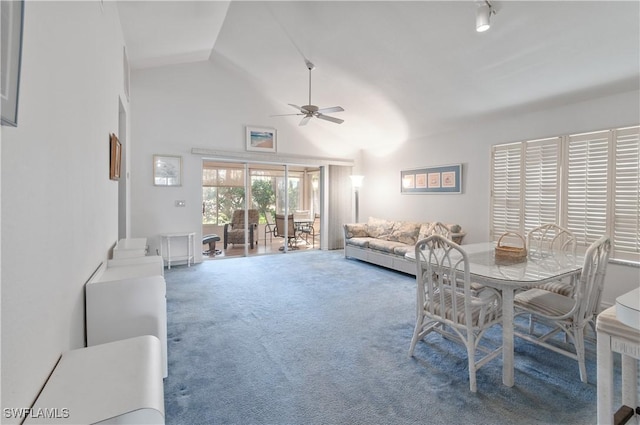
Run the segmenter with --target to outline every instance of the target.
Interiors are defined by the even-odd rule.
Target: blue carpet
[[[466,354],[462,345],[431,335],[417,345],[414,359],[407,356],[415,319],[415,278],[354,260],[345,260],[342,251],[310,251],[277,255],[209,261],[191,267],[179,266],[166,271],[168,306],[169,376],[165,381],[166,424],[224,424],[592,424],[596,422],[596,375],[594,346],[587,355],[588,384],[581,383],[576,361],[516,339],[515,387],[502,386],[501,358],[494,359],[478,371],[478,393],[469,392]],[[499,343],[502,329],[497,325],[487,336]]]

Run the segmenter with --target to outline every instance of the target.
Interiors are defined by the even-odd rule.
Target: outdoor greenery
[[[203,190],[203,224],[221,224],[230,222],[234,210],[243,208],[244,204],[245,193],[244,188],[238,187],[205,187]]]
[[[203,186],[203,224],[214,224],[221,225],[230,222],[234,210],[243,209],[245,201],[245,193],[244,188],[236,186]],[[259,211],[260,223],[266,223],[267,217],[273,222],[273,215],[276,211],[280,212],[285,210],[285,182],[283,178],[260,176],[253,176],[251,187],[251,206]],[[290,178],[286,187],[289,202],[288,209],[292,212],[299,209],[300,195],[300,178]]]
[[[263,223],[267,222],[267,217],[271,218],[274,211],[276,196],[273,186],[273,183],[271,179],[253,179],[252,186],[252,198],[254,206],[258,209],[260,216],[260,222]],[[273,222],[273,219],[269,220]]]

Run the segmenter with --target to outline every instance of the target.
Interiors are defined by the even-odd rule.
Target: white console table
[[[194,260],[195,246],[195,232],[188,232],[184,233],[173,233],[161,234],[161,255],[164,260],[167,261],[167,266],[169,270],[171,267],[171,262],[174,261],[186,260],[189,267]],[[171,245],[171,241],[176,238],[180,239],[182,238],[186,239],[186,256],[183,252],[178,255],[174,252],[172,255]],[[166,243],[166,253],[163,251]]]
[[[616,305],[605,310],[598,315],[596,323],[597,335],[597,419],[599,425],[612,424],[614,415],[613,400],[614,381],[613,376],[613,352],[620,353],[622,357],[622,404],[630,407],[635,410],[638,405],[638,359],[640,359],[640,330],[635,329],[620,322],[616,314]]]

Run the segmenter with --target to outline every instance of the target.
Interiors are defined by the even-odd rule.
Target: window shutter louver
[[[524,211],[524,235],[533,228],[543,224],[559,222],[558,212],[559,204],[559,172],[560,144],[561,138],[555,138],[526,142],[525,151]]]
[[[506,231],[517,231],[524,235],[534,227],[547,223],[557,223],[571,231],[575,235],[581,252],[602,236],[607,234],[612,240],[611,259],[640,263],[640,126],[624,128],[501,145],[492,146],[491,217],[490,230],[493,241]]]
[[[615,151],[615,167],[614,178],[615,184],[614,199],[613,246],[615,258],[636,261],[640,261],[640,136],[639,127],[623,129],[614,131]]]
[[[579,246],[586,247],[607,233],[607,195],[608,175],[609,141],[610,131],[570,136],[568,140],[567,189],[566,227],[575,234]]]
[[[491,238],[496,241],[504,232],[513,231],[519,232],[521,227],[521,179],[522,157],[522,144],[495,146],[492,151],[493,158],[491,199],[492,209]]]

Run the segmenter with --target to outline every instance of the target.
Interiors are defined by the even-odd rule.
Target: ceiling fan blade
[[[339,106],[335,106],[333,107],[323,108],[318,110],[317,112],[322,113],[326,113],[341,112],[345,110],[341,107]]]
[[[306,115],[302,113],[293,113],[291,114],[282,114],[270,115],[270,117],[288,116],[295,116]]]
[[[317,118],[340,124],[344,122],[344,120],[337,118],[321,114],[317,114],[316,116]]]
[[[307,115],[300,121],[299,126],[305,126],[311,118],[311,116],[309,115]]]

